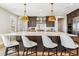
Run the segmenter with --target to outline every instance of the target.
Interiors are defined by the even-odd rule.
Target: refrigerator
[[[73,34],[75,34],[79,35],[79,16],[74,18],[73,19]]]

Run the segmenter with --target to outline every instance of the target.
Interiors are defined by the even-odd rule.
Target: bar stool
[[[51,56],[49,52],[49,50],[52,50],[50,49],[55,50],[55,53],[51,54],[54,55],[56,54],[57,56],[57,47],[58,45],[56,43],[52,42],[52,41],[48,36],[44,35],[42,35],[43,48],[43,51],[42,55],[44,55],[44,51],[47,50],[48,50],[48,56]]]
[[[35,48],[36,52],[33,53],[36,53],[36,57],[37,55],[37,43],[30,40],[25,36],[22,36],[23,46],[24,44],[23,56],[24,56],[25,51],[27,56],[28,55],[31,55],[29,54],[28,54],[28,50],[32,49],[31,50],[31,54],[33,54],[32,51],[33,48]]]
[[[78,55],[78,46],[79,48],[78,44],[75,43],[71,37],[70,37],[66,34],[61,34],[60,37],[62,47],[61,54],[62,56],[62,52],[65,51],[65,53],[68,52],[70,57],[71,54],[75,55]],[[72,50],[76,50],[76,54],[72,53]]]
[[[10,41],[7,37],[2,35],[1,37],[2,37],[3,42],[6,49],[5,50],[5,56],[6,56],[10,54],[14,53],[15,52],[9,53],[8,52],[14,49],[15,47],[15,49],[18,53],[19,56],[19,43],[16,41]]]

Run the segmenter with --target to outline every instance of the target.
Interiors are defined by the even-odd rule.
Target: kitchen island
[[[62,34],[66,34],[70,36],[78,36],[76,35],[67,33],[61,32],[32,32],[28,31],[30,32],[24,32],[26,31],[22,32],[24,31],[20,32],[16,32],[6,33],[0,34],[0,35],[11,36],[23,36],[21,35],[30,36],[39,36],[43,35],[52,36],[60,36]]]
[[[16,37],[16,39],[20,44],[20,50],[23,50],[23,45],[21,37],[23,35],[27,36],[29,39],[38,43],[38,51],[42,51],[43,47],[42,40],[41,36],[44,35],[50,36],[49,37],[52,41],[56,43],[60,46],[61,46],[60,37],[61,34],[66,34],[72,37],[77,37],[77,35],[65,33],[63,32],[41,32],[43,31],[37,32],[29,32],[31,31],[27,32],[22,32],[24,31],[20,32],[16,32],[8,33],[0,34],[1,35],[12,37],[12,36],[15,37]],[[11,38],[10,37],[10,39],[11,39]],[[59,48],[60,48],[60,47],[59,46]]]

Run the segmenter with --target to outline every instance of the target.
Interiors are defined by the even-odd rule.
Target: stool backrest
[[[48,46],[53,45],[53,43],[51,39],[47,36],[46,35],[42,35],[42,39],[43,45],[46,47],[50,47]]]
[[[1,36],[5,47],[9,47],[11,44],[10,40],[7,38],[9,37],[7,37],[3,35]]]
[[[22,39],[24,47],[31,47],[31,43],[29,39],[25,36],[22,36]]]
[[[77,48],[76,44],[75,43],[71,37],[70,38],[67,34],[63,34],[61,35],[60,36],[61,43],[64,47],[69,48],[73,48],[71,49]]]

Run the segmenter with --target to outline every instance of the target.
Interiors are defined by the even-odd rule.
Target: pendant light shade
[[[23,16],[22,19],[24,23],[28,23],[29,21],[29,20],[28,16]]]
[[[24,17],[23,15],[22,19],[24,23],[28,23],[29,19],[29,18],[30,17],[26,16],[26,4],[24,4],[25,9],[24,12]]]
[[[48,19],[48,21],[55,21],[56,19],[56,17],[54,16],[49,16]]]
[[[51,16],[48,17],[48,21],[56,21],[56,17],[52,15],[53,14],[53,10],[52,6],[53,8],[53,3],[51,3],[51,12]]]

